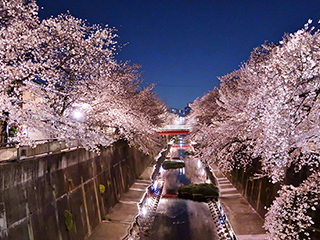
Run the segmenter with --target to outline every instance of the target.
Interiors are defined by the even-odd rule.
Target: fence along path
[[[37,144],[35,147],[25,146],[20,146],[16,143],[0,144],[0,162],[5,162],[9,161],[20,160],[32,157],[41,156],[60,152],[67,151],[80,147],[78,140],[75,139],[56,138],[52,139],[40,140],[34,142]]]

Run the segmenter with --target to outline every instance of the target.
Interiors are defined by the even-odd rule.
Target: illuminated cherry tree
[[[306,186],[316,186],[319,182],[320,145],[319,130],[320,57],[320,32],[309,25],[313,22],[310,19],[304,28],[292,34],[285,35],[278,44],[266,44],[254,50],[248,60],[236,71],[220,78],[221,82],[220,86],[193,103],[191,115],[195,124],[191,137],[199,143],[195,156],[212,164],[216,164],[224,171],[230,171],[235,168],[248,168],[254,163],[260,167],[256,173],[256,177],[267,177],[274,183],[279,182],[283,184],[283,188],[266,215],[265,227],[270,233],[270,239],[285,239],[286,234],[291,237],[301,236],[303,230],[306,237],[320,230],[314,228],[315,216],[308,209],[316,209],[313,203],[319,196],[319,189],[306,190]],[[289,180],[288,169],[293,169],[294,172],[307,171],[308,179],[299,186],[292,186]],[[300,215],[296,217],[298,204]]]
[[[42,135],[47,137],[51,136],[76,138],[80,140],[82,145],[89,148],[93,148],[97,145],[107,145],[119,138],[125,138],[133,145],[148,153],[158,150],[162,144],[162,139],[155,135],[155,129],[165,121],[163,117],[167,110],[165,106],[155,95],[152,91],[152,86],[142,89],[140,86],[141,80],[138,66],[117,62],[114,58],[118,46],[116,40],[116,31],[108,26],[90,25],[83,20],[74,17],[68,13],[40,21],[38,17],[38,6],[34,0],[28,1],[24,0],[10,1],[3,0],[0,4],[0,40],[1,102],[0,109],[1,118],[6,120],[10,124],[26,125],[30,131],[35,130],[41,131]],[[30,144],[30,140],[18,132],[16,137],[11,140]],[[35,95],[37,99],[29,97]]]
[[[315,218],[320,209],[319,201],[320,195],[320,173],[318,172],[312,175],[298,187],[295,187],[291,185],[286,185],[279,191],[279,195],[276,199],[266,215],[265,226],[269,233],[269,240],[278,239],[316,239],[315,233],[320,230],[315,228],[314,218]]]

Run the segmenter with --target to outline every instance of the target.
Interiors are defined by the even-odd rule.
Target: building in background
[[[177,114],[181,117],[185,117],[186,116],[191,112],[191,109],[190,104],[192,103],[188,103],[186,107],[183,109],[171,108],[171,112],[175,114]]]

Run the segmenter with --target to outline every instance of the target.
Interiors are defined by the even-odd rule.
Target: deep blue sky
[[[303,27],[310,17],[316,23],[320,18],[320,0],[285,0],[193,0],[63,0],[38,0],[38,5],[45,8],[39,12],[40,18],[45,18],[63,13],[69,10],[71,14],[79,18],[86,19],[91,24],[107,24],[118,29],[119,43],[123,45],[127,43],[122,49],[117,58],[123,60],[129,60],[142,65],[142,74],[145,84],[156,83],[155,91],[158,95],[169,107],[184,108],[188,102],[192,102],[219,84],[218,76],[222,76],[239,68],[242,62],[247,60],[252,50],[266,41],[273,42],[280,41],[284,33],[294,32]]]

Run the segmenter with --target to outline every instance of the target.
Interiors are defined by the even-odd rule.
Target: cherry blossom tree
[[[116,40],[116,31],[108,26],[92,25],[83,20],[74,17],[68,13],[40,21],[38,17],[38,7],[34,0],[27,0],[10,1],[3,0],[0,4],[0,32],[1,110],[1,118],[6,120],[10,124],[14,122],[28,126],[29,130],[38,129],[46,136],[70,137],[79,139],[82,145],[89,148],[94,148],[98,145],[107,145],[119,138],[124,138],[147,153],[157,151],[163,143],[160,137],[155,135],[155,129],[164,121],[163,116],[167,110],[165,106],[155,95],[152,91],[152,86],[142,89],[140,85],[142,81],[137,66],[117,62],[114,57],[118,46]],[[35,101],[23,98],[25,92],[31,92],[40,97],[41,101]],[[22,144],[31,143],[29,139],[19,133],[13,140],[18,141]],[[82,116],[78,119],[74,117],[75,111],[81,111]],[[110,129],[117,129],[116,134],[110,134]]]
[[[0,61],[1,61],[0,68],[1,73],[0,98],[1,98],[0,111],[1,117],[4,121],[9,122],[13,119],[15,119],[20,116],[21,100],[20,87],[22,80],[28,76],[29,74],[28,66],[32,65],[29,61],[25,59],[29,58],[28,50],[31,45],[32,47],[32,38],[30,35],[32,31],[36,29],[39,23],[37,15],[38,8],[35,2],[31,1],[27,4],[23,1],[0,1],[0,33],[1,37],[0,52],[1,56]],[[25,61],[26,65],[21,63]],[[9,116],[9,110],[10,112],[10,119]]]
[[[278,44],[265,44],[253,51],[249,59],[236,71],[220,78],[221,82],[220,86],[207,94],[200,100],[196,100],[192,106],[193,111],[191,115],[195,124],[192,136],[199,143],[195,156],[212,164],[217,164],[223,171],[230,171],[235,168],[249,169],[251,165],[260,166],[255,173],[256,177],[267,177],[274,183],[279,182],[284,186],[267,213],[265,227],[269,232],[272,239],[285,239],[284,236],[301,237],[302,230],[311,234],[310,229],[317,231],[319,230],[310,228],[316,217],[308,210],[315,208],[309,200],[318,198],[317,189],[304,192],[307,184],[315,187],[318,183],[320,146],[319,148],[319,109],[320,77],[319,50],[320,32],[309,26],[313,23],[310,19],[304,28],[292,34],[286,34]],[[299,186],[292,186],[291,177],[286,175],[292,172],[304,171],[308,179]],[[299,221],[293,221],[296,217],[295,202],[289,202],[297,197],[304,210],[299,212]]]
[[[315,223],[316,211],[319,212],[320,184],[320,173],[318,172],[313,174],[298,187],[295,187],[291,185],[284,185],[279,192],[279,198],[278,196],[266,215],[264,227],[269,231],[269,239],[316,239],[316,232],[320,229],[315,228],[319,223],[319,217]]]

